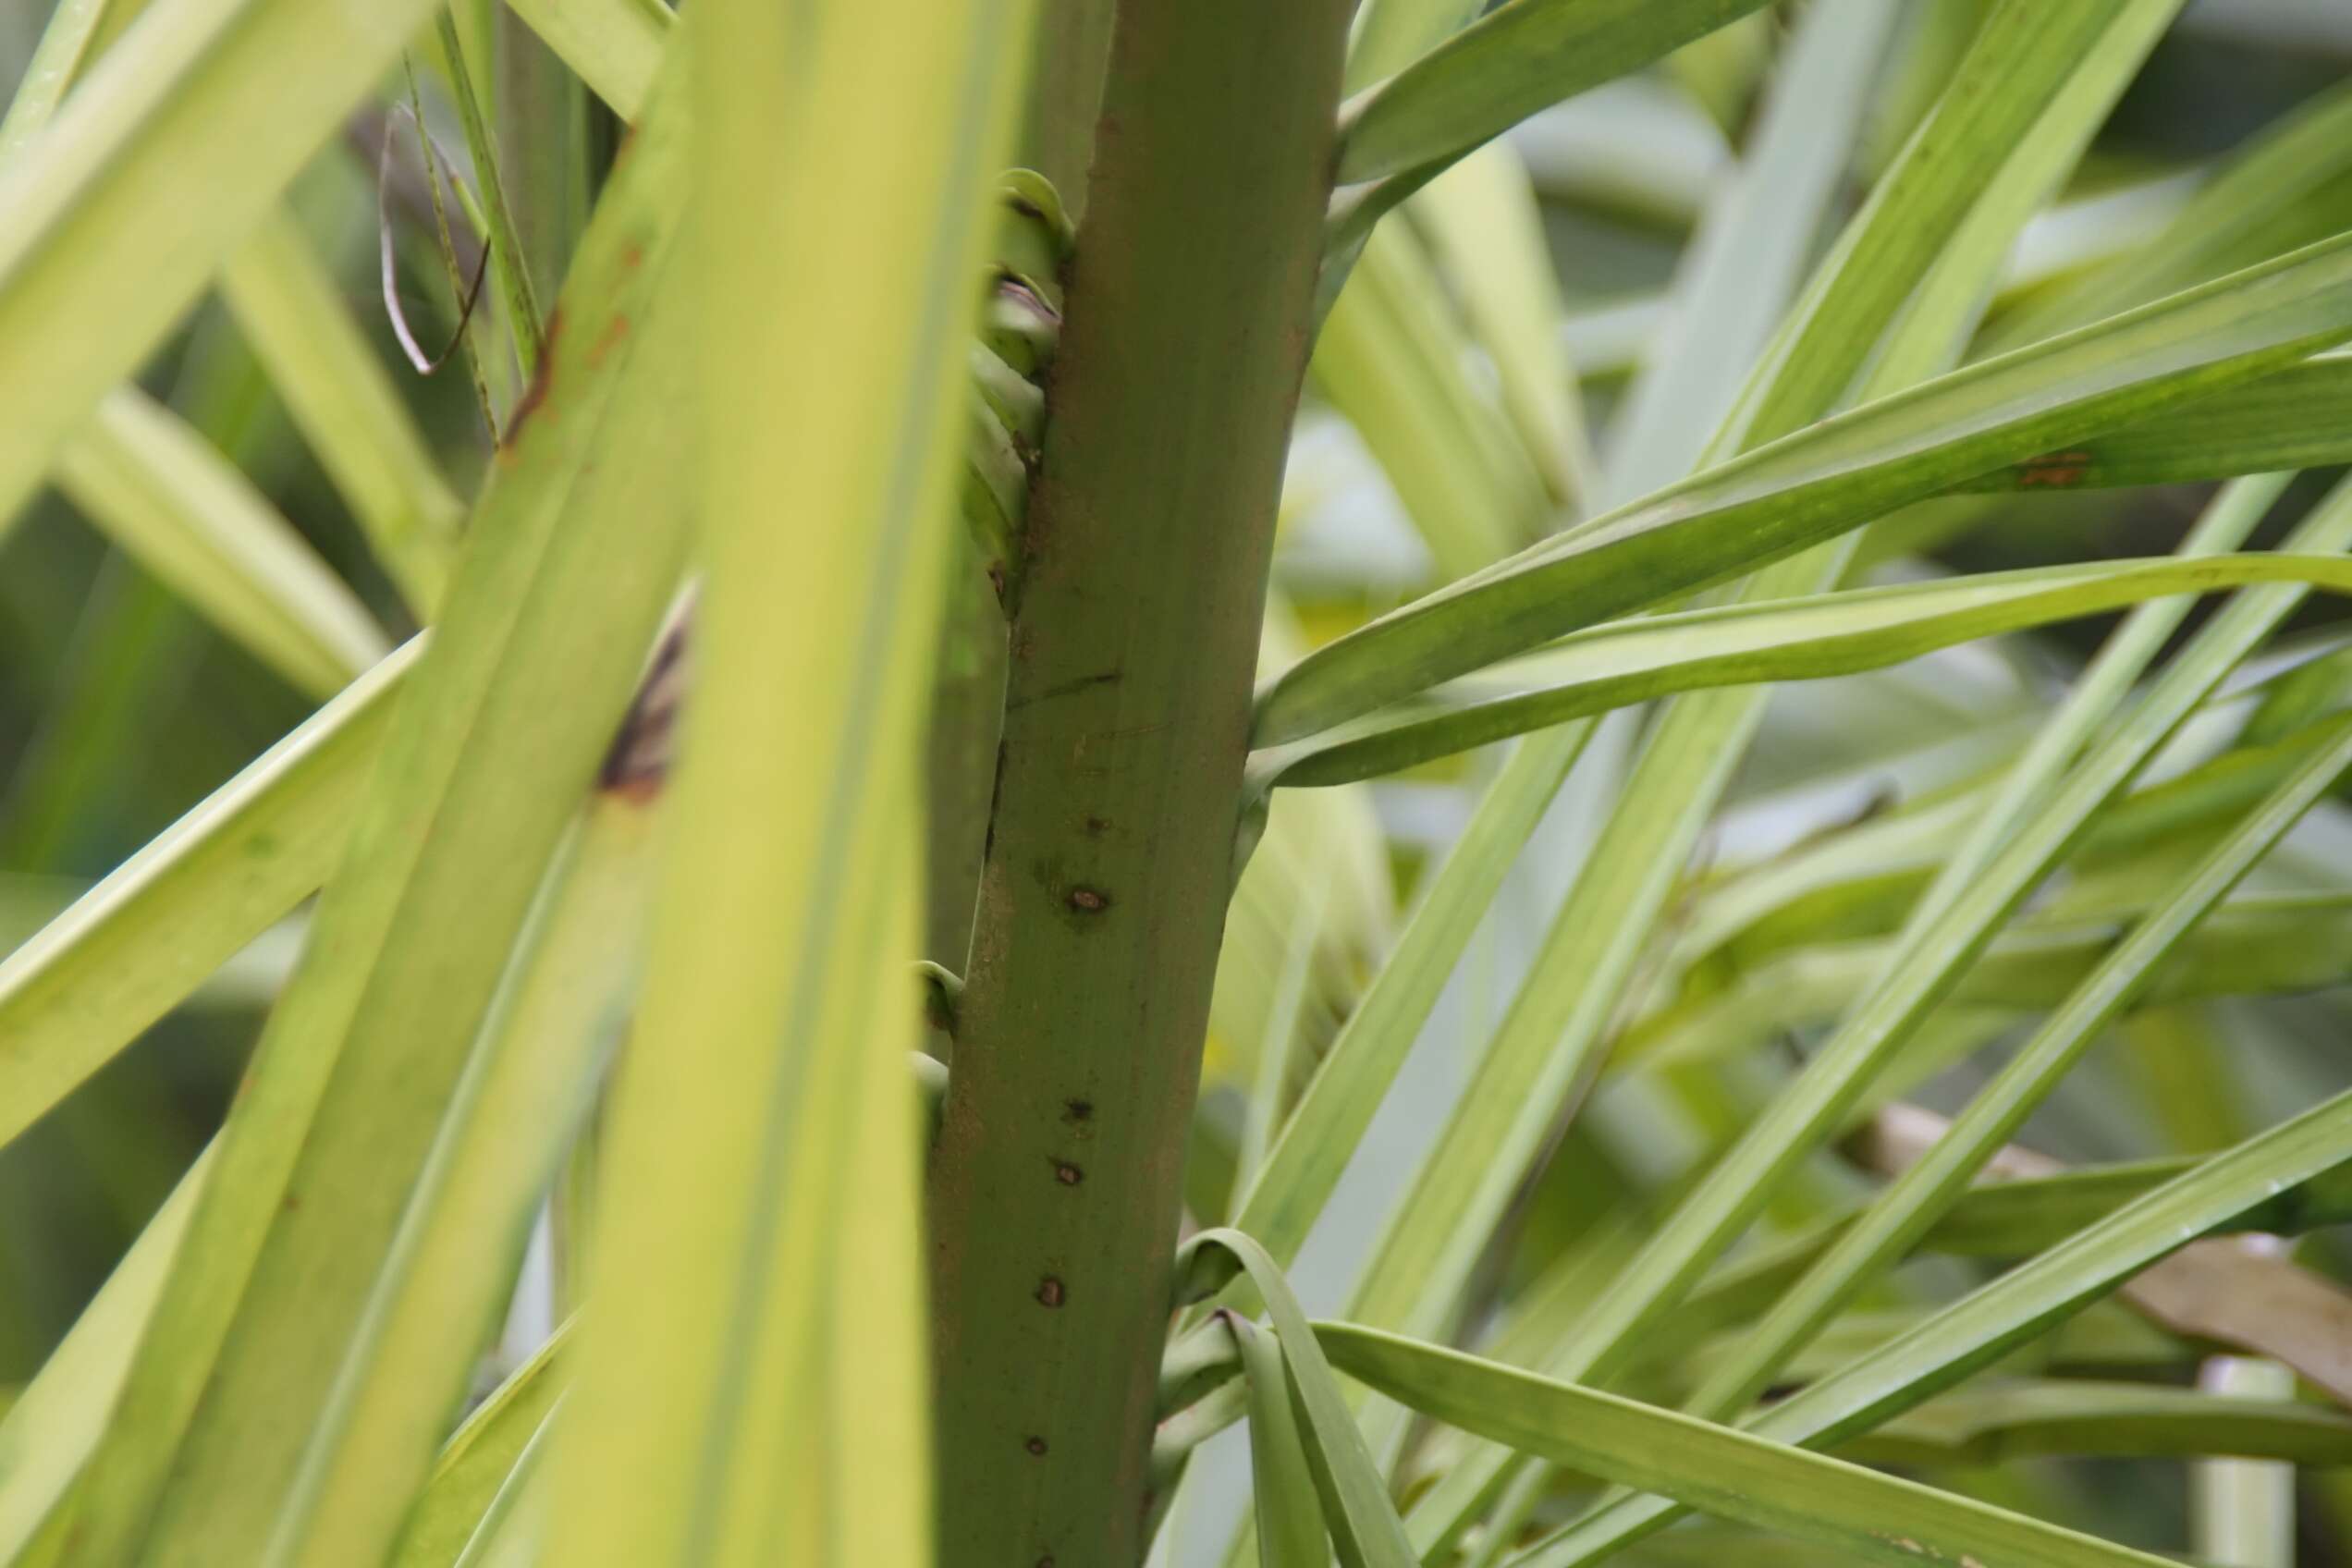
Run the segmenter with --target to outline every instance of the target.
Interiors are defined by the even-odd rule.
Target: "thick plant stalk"
[[[944,1562],[1127,1568],[1139,1554],[1157,1361],[1165,1325],[1182,1159],[1232,863],[1251,679],[1287,429],[1306,353],[1348,0],[1126,1],[1115,21],[1100,123],[1051,391],[1043,465],[1027,509],[1026,564],[1014,621],[999,781],[945,1114],[931,1176]]]
[[[1000,736],[1007,656],[1005,618],[983,562],[960,545],[952,553],[926,738],[926,825],[925,955],[958,972],[967,964],[974,897],[993,801],[994,762]],[[1015,155],[1019,165],[1044,173],[1072,216],[1083,211],[1087,167],[1113,7],[1111,0],[1045,0],[1035,32],[1028,96]]]
[[[1035,31],[1029,98],[1018,146],[1022,163],[1043,173],[1055,186],[1073,221],[1083,213],[1096,118],[1099,104],[1111,24],[1115,12],[1114,0],[1043,0]]]
[[[975,552],[961,539],[952,544],[935,661],[925,741],[925,886],[922,956],[958,971],[965,964],[988,812],[1004,687],[1005,626],[996,597]]]

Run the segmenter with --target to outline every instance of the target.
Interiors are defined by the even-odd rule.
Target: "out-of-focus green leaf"
[[[2112,263],[2018,310],[1992,325],[1982,347],[1986,352],[2003,352],[2076,325],[2088,316],[2126,309],[2326,238],[2352,224],[2352,88],[2338,86],[2313,95],[2249,140],[2157,235]]]
[[[1366,790],[1315,796],[1296,795],[1271,802],[1263,832],[1235,887],[1219,950],[1203,1068],[1206,1082],[1227,1076],[1237,1082],[1267,1069],[1265,1056],[1252,1054],[1262,1042],[1288,1060],[1279,1098],[1263,1109],[1270,1115],[1287,1111],[1315,1064],[1328,1055],[1337,1031],[1359,1005],[1363,986],[1394,939],[1395,891],[1388,844]],[[1260,658],[1277,656],[1278,629],[1269,624]]]
[[[2052,788],[2045,802],[2010,828],[2010,837],[1966,884],[1914,914],[1898,953],[1808,1065],[1797,1087],[1778,1099],[1708,1180],[1705,1206],[1691,1202],[1636,1270],[1684,1273],[1696,1255],[1692,1237],[1710,1226],[1726,1232],[1754,1208],[1756,1193],[1824,1130],[1883,1057],[1957,980],[2015,905],[2081,831],[2086,821],[2151,757],[2158,746],[2301,594],[2297,588],[2265,587],[2242,594],[2214,619],[2112,733]],[[2296,536],[2299,547],[2335,550],[2352,534],[2352,487],[2343,487],[2302,525]],[[1610,1299],[1630,1312],[1634,1296],[1623,1280]]]
[[[394,712],[378,766],[296,974],[273,1014],[125,1397],[127,1411],[94,1456],[79,1518],[90,1564],[258,1561],[543,873],[596,774],[682,566],[685,528],[680,477],[692,457],[683,337],[658,312],[683,202],[681,129],[655,118],[617,175],[570,279],[570,327],[554,348],[537,402],[496,459],[444,617]]]
[[[359,631],[372,645],[381,638],[336,582],[241,477],[133,389],[124,388],[102,402],[94,426],[67,447],[61,480],[95,520],[128,532],[127,545],[267,660],[275,655],[304,689],[315,689],[315,655],[303,646],[324,633],[331,646]],[[232,256],[220,280],[225,298],[305,434],[315,445],[412,607],[428,614],[445,584],[461,505],[443,483],[410,414],[344,311],[297,225],[281,211],[265,219]],[[0,127],[0,168],[16,162],[104,44],[144,6],[145,0],[78,1],[55,11],[39,54]]]
[[[2352,354],[2326,354],[2175,410],[1978,476],[1960,486],[1970,491],[2025,491],[2155,484],[2232,477],[2238,474],[2332,466],[2352,460]]]
[[[2002,4],[1988,18],[1936,106],[1815,276],[1714,445],[1719,451],[1787,434],[1853,396],[1906,386],[1952,361],[1994,268],[2034,204],[2064,174],[2172,13],[2172,0],[2134,0],[2119,6],[2070,7],[2063,16],[2029,4]],[[1500,1215],[1509,1172],[1516,1172],[1591,1063],[1674,880],[1761,716],[1760,695],[1743,689],[1679,698],[1660,718],[1547,943],[1478,1078],[1488,1100],[1449,1127],[1450,1154],[1481,1185],[1481,1210]],[[1724,1178],[1694,1196],[1552,1346],[1547,1365],[1565,1378],[1605,1377],[1661,1283],[1656,1256],[1687,1243],[1694,1232],[1684,1219],[1710,1212],[1730,1194],[1742,1203],[1767,1201],[1770,1190]],[[1504,1478],[1510,1456],[1488,1444],[1421,1499],[1413,1513],[1415,1541],[1428,1549],[1457,1537]],[[1745,598],[1820,593],[1844,570],[1850,545],[1801,553],[1750,580]],[[1537,1466],[1527,1466],[1499,1504],[1500,1531],[1543,1494]],[[1507,1159],[1494,1161],[1488,1124],[1511,1116]],[[2052,49],[2052,19],[2073,30],[2070,48]],[[1991,178],[1954,180],[1954,170],[1997,165]],[[1464,1264],[1456,1261],[1436,1283],[1455,1289]]]
[[[2352,1143],[2352,1095],[2337,1096],[2190,1170],[1942,1310],[1873,1354],[1764,1410],[1744,1426],[1773,1442],[1831,1447],[1916,1406],[2101,1296],[2175,1248],[2303,1182],[2341,1166]],[[1660,1526],[1678,1510],[1656,1496],[1619,1500],[1561,1531],[1524,1559],[1526,1568],[1565,1568],[1592,1562]]]
[[[668,178],[694,188],[695,418],[705,444],[695,484],[706,578],[697,613],[693,704],[675,781],[642,1004],[608,1120],[580,1378],[554,1468],[546,1560],[590,1568],[726,1568],[786,1561],[927,1562],[933,1527],[918,1210],[918,1107],[904,1065],[917,1021],[904,964],[916,945],[920,734],[944,575],[966,349],[1030,28],[1022,0],[949,7],[892,0],[811,11],[739,6],[695,9],[687,24],[695,156]],[[825,247],[806,243],[813,213],[857,214]]]
[[[2352,592],[2352,563],[2336,557],[2235,556],[2096,562],[1853,591],[1793,601],[1767,600],[1614,622],[1572,635],[1537,655],[1490,667],[1302,742],[1257,753],[1252,774],[1269,787],[1334,784],[1401,770],[1423,761],[1674,692],[1848,674],[1901,661],[1954,643],[2104,611],[2174,593],[2216,591],[2263,582],[2300,581],[2335,592]]]
[[[1343,111],[1337,182],[1341,187],[1403,174],[1417,184],[1470,150],[1547,105],[1645,66],[1691,40],[1757,8],[1761,0],[1512,0],[1351,103]]]
[[[1861,1560],[1909,1568],[1922,1561],[2057,1568],[2131,1564],[2150,1568],[2163,1560],[1941,1491],[1588,1389],[1557,1382],[1444,1348],[1346,1324],[1324,1323],[1315,1329],[1335,1366],[1437,1419],[1606,1479],[1667,1493],[1688,1506],[1852,1553]]]
[[[659,773],[632,771],[601,788],[553,873],[455,1096],[337,1380],[333,1396],[304,1452],[301,1475],[276,1524],[269,1562],[287,1565],[379,1560],[394,1537],[468,1380],[469,1360],[514,1277],[531,1225],[625,1027],[639,963]],[[657,705],[646,724],[657,732],[669,717]],[[645,738],[631,734],[622,743],[637,751]]]
[[[1495,371],[1502,406],[1555,505],[1591,504],[1596,479],[1578,383],[1559,332],[1562,307],[1535,192],[1520,155],[1506,142],[1490,142],[1456,165],[1418,195],[1412,213],[1459,296],[1467,323]]]
[[[2129,713],[2077,762],[2069,762],[2138,659],[2154,654],[2162,624],[2127,626],[2106,669],[2097,669],[2000,787],[2011,809],[1990,813],[1944,866],[1936,884],[1910,917],[1901,947],[1796,1077],[1744,1126],[1735,1142],[1602,1292],[1545,1366],[1603,1378],[1760,1209],[1780,1182],[1880,1077],[1885,1066],[2097,812],[2292,606],[2302,591],[2272,585],[2243,593],[2211,620]],[[2352,487],[2341,487],[2295,532],[2296,547],[2323,554],[2340,550],[2352,535]],[[1497,1458],[1464,1465],[1424,1506],[1440,1524],[1473,1504]],[[2235,508],[2223,505],[2203,530],[2223,527]]]
[[[1325,1518],[1344,1563],[1354,1568],[1406,1568],[1415,1561],[1401,1523],[1318,1341],[1277,1265],[1255,1241],[1235,1230],[1213,1228],[1190,1238],[1179,1253],[1179,1279],[1197,1291],[1213,1290],[1240,1272],[1265,1305],[1282,1349],[1293,1393],[1306,1419],[1303,1436],[1325,1501]]]
[[[1868,941],[1806,949],[1760,967],[1721,994],[1653,1014],[1628,1029],[1623,1060],[1653,1065],[1724,1059],[1782,1029],[1802,1029],[1837,1017],[1860,998],[1897,951],[1892,943]],[[2150,988],[2150,1003],[2310,991],[2342,984],[2352,972],[2352,922],[2337,901],[2318,905],[2292,898],[2227,906],[2208,925],[2188,938]],[[1946,996],[1951,1005],[1996,1008],[2013,1014],[2053,1008],[2090,972],[2117,941],[2113,926],[2103,923],[2041,925],[1996,941]]]
[[[1226,1322],[1238,1345],[1247,1384],[1253,1488],[1260,1560],[1268,1568],[1324,1568],[1329,1560],[1329,1546],[1319,1510],[1316,1484],[1300,1440],[1285,1360],[1278,1339],[1243,1320],[1230,1317]]]
[[[321,6],[303,0],[156,0],[118,46],[98,61],[23,156],[0,172],[0,205],[12,218],[0,240],[0,394],[12,412],[0,433],[0,517],[14,517],[58,450],[109,388],[131,373],[198,295],[238,242],[262,220],[293,174],[372,83],[429,9],[423,0]]]
[[[2195,1550],[2208,1560],[2252,1568],[2294,1568],[2297,1553],[2297,1469],[2294,1464],[2216,1458],[2192,1466],[2189,1513]],[[2200,1373],[2200,1385],[2223,1401],[2289,1403],[2295,1391],[2295,1374],[2274,1362],[2237,1357],[2214,1357]],[[2309,1407],[2289,1404],[2297,1415]]]
[[[337,486],[385,568],[420,619],[430,619],[447,587],[464,508],[443,477],[416,423],[295,219],[281,211],[263,222],[230,259],[219,280],[224,299],[298,426]]]
[[[1639,372],[1611,428],[1605,503],[1612,506],[1684,477],[1697,468],[1799,287],[1844,180],[1855,131],[1880,86],[1876,67],[1898,13],[1874,0],[1837,0],[1807,9],[1787,48],[1734,178],[1709,202],[1680,264],[1661,325],[1644,347]]]
[[[1279,1265],[1290,1263],[1329,1198],[1459,959],[1517,854],[1589,739],[1587,727],[1527,739],[1507,760],[1444,864],[1434,875],[1397,943],[1349,1019],[1236,1210],[1236,1228],[1257,1238]]]
[[[1344,90],[1354,92],[1395,74],[1479,14],[1480,0],[1367,0],[1358,10],[1347,62]]]
[[[1993,467],[2057,447],[2282,368],[2352,331],[2352,238],[2338,239],[2003,358],[1969,368],[1802,430],[1407,606],[1309,655],[1261,698],[1256,737],[1261,746],[1294,740],[1537,643],[1701,587],[1819,541]]]
[[[2103,1219],[2124,1205],[2195,1169],[2196,1157],[2170,1158],[1981,1182],[1966,1190],[1917,1242],[1919,1251],[1974,1257],[2014,1258],[2032,1256]],[[1821,1256],[1855,1217],[1850,1212],[1727,1264],[1711,1275],[1643,1341],[1645,1360],[1673,1356],[1710,1331],[1740,1324],[1764,1310]],[[2352,1207],[2352,1167],[2343,1167],[2290,1188],[2224,1222],[2220,1229],[2292,1235],[2344,1221]]]
[[[661,54],[672,31],[676,16],[662,0],[509,0],[517,15],[622,118],[633,123],[639,116],[655,76]]]
[[[1443,579],[1459,579],[1511,553],[1543,532],[1549,504],[1537,471],[1499,408],[1474,390],[1461,332],[1447,316],[1437,276],[1415,233],[1394,227],[1375,234],[1328,315],[1310,366],[1316,385],[1359,432],[1430,548]]]
[[[488,263],[504,309],[499,317],[521,379],[527,385],[536,378],[544,353],[545,326],[532,279],[532,268],[508,202],[497,143],[464,56],[462,39],[453,16],[446,10],[436,18],[435,41],[479,189],[476,203],[469,205],[469,214],[488,250]]]
[[[1738,1359],[1714,1376],[1694,1399],[1692,1408],[1707,1417],[1730,1414],[1760,1391],[1784,1358],[1865,1284],[1903,1255],[2041,1102],[2104,1025],[2155,977],[2155,973],[2219,901],[2321,798],[2352,762],[2352,727],[2315,754],[2172,887],[1976,1096],[1926,1155],[1889,1185],[1870,1209],[1758,1323]]]
[[[2221,1454],[2277,1459],[2315,1466],[2352,1464],[2352,1415],[2285,1398],[2219,1395],[2137,1384],[2069,1379],[1997,1385],[1943,1395],[1841,1447],[1840,1452],[1863,1463],[1913,1466],[1988,1465],[2044,1453],[2167,1456]]]
[[[454,1568],[521,1459],[546,1427],[564,1390],[564,1352],[573,1329],[569,1322],[472,1411],[444,1445],[429,1477],[417,1494],[397,1548],[387,1561],[391,1568]]]
[[[0,165],[11,162],[47,124],[67,90],[138,6],[138,0],[63,0],[54,7],[0,125]]]
[[[354,595],[234,465],[176,416],[134,390],[121,388],[103,398],[93,419],[63,447],[56,471],[60,485],[90,520],[234,641],[304,692],[321,700],[333,694],[389,651],[384,635]]]
[[[137,1341],[144,1329],[210,1161],[201,1156],[153,1217],[38,1374],[13,1402],[0,1426],[0,1562],[19,1566],[52,1562],[67,1513],[59,1506],[113,1412]]]
[[[396,695],[422,644],[413,643],[380,665],[139,851],[0,964],[0,1143],[13,1138],[322,884],[339,858]]]
[[[1366,1322],[1430,1333],[1443,1322],[1518,1182],[1582,1081],[1598,1068],[1598,1049],[1679,872],[1761,714],[1749,692],[1724,692],[1677,704],[1657,721],[1523,984],[1389,1230],[1350,1309]],[[2121,80],[2113,71],[2077,72],[2075,60],[2035,55],[2040,13],[2018,4],[2003,7],[1937,113],[1828,259],[1719,442],[1729,447],[1781,433],[1831,408],[1866,364],[1913,282],[1948,273],[1991,272],[2009,238],[2001,217],[2018,220],[2049,153],[2019,151],[2034,132],[2064,150],[2087,136]],[[1457,1536],[1503,1457],[1493,1451],[1415,1504],[1415,1540],[1426,1550]],[[1944,351],[1971,315],[1944,292],[1945,309],[1915,314],[1899,325],[1882,362],[1895,384]],[[1820,591],[1838,572],[1839,560],[1822,557],[1793,560],[1760,576],[1747,591],[1758,597]],[[2002,161],[1986,198],[1991,216],[1976,217],[1976,185],[1955,190],[1951,171],[1973,159]],[[2134,6],[2117,29],[2148,32],[2149,6]],[[1606,524],[1585,524],[1562,539],[1589,536]]]
[[[545,1461],[557,1426],[557,1415],[553,1412],[521,1452],[492,1499],[453,1568],[530,1568],[538,1562],[547,1530],[546,1513],[551,1505],[551,1479]]]

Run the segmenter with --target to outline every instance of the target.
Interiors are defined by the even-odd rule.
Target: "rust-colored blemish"
[[[631,330],[631,324],[627,316],[616,313],[588,354],[588,363],[593,366],[601,364],[609,353],[627,337]]]
[[[1053,1160],[1051,1163],[1056,1182],[1066,1186],[1076,1186],[1084,1181],[1084,1172],[1080,1167],[1064,1160]]]
[[[499,449],[501,458],[511,458],[518,446],[526,421],[545,401],[548,394],[551,372],[563,319],[559,309],[549,312],[540,360],[529,385],[510,412]]]
[[[2080,484],[2088,473],[2093,458],[2089,452],[2076,450],[2047,454],[2029,459],[2019,467],[2017,483],[2021,488],[2069,488]]]
[[[1063,1282],[1056,1276],[1050,1274],[1042,1276],[1034,1298],[1041,1305],[1048,1308],[1059,1308],[1065,1304],[1066,1293]]]
[[[1072,888],[1066,898],[1071,908],[1085,913],[1100,913],[1109,907],[1110,901],[1108,895],[1092,888],[1079,886]]]

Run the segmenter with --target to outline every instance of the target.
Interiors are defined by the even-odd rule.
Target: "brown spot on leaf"
[[[2047,454],[2029,459],[2019,467],[2017,482],[2020,488],[2069,488],[2080,484],[2089,472],[2093,458],[2089,452],[2077,450]]]
[[[627,337],[631,328],[629,319],[624,315],[616,313],[588,354],[588,363],[593,366],[601,364],[607,355]]]
[[[637,805],[648,803],[659,795],[670,766],[673,736],[687,681],[687,619],[681,617],[664,635],[599,770],[598,789]]]
[[[1060,1308],[1066,1300],[1064,1283],[1056,1276],[1048,1274],[1041,1278],[1035,1298],[1039,1304],[1048,1308]]]
[[[510,456],[519,443],[525,422],[545,401],[549,392],[551,373],[563,318],[559,308],[550,311],[546,323],[541,357],[530,384],[510,412],[498,449],[502,457]]]

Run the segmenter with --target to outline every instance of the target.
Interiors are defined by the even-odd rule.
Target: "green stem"
[[[1006,639],[1003,612],[975,551],[961,538],[950,545],[953,558],[943,606],[944,617],[935,660],[925,753],[925,918],[923,954],[956,972],[965,968],[987,822],[1005,687]]]
[[[453,296],[452,307],[458,323],[457,337],[466,362],[486,434],[495,445],[503,440],[495,411],[482,357],[472,334],[468,302],[470,287],[458,262],[456,245],[443,194],[444,178],[424,115],[423,99],[412,59],[404,55],[402,63],[426,187],[430,197],[441,256]],[[462,76],[462,63],[452,62],[452,79]],[[388,297],[391,277],[387,268],[386,286]],[[461,182],[450,181],[461,190]]]
[[[1042,469],[1028,502],[1023,588],[1013,623],[1001,766],[947,1105],[931,1173],[943,1563],[1129,1568],[1140,1556],[1152,1419],[1185,1143],[1231,869],[1258,625],[1287,431],[1305,359],[1348,0],[1122,1],[1116,18],[1088,193],[1051,387]]]
[[[1112,0],[1047,0],[1041,6],[1034,49],[1031,93],[1020,142],[1023,164],[1044,174],[1055,186],[1074,222],[1084,212],[1088,170],[1114,9]]]
[[[935,671],[926,749],[926,906],[924,954],[958,972],[966,967],[976,889],[990,812],[1005,694],[1006,634],[1004,610],[979,558],[958,546],[951,570]],[[1033,45],[1033,66],[1017,159],[1047,176],[1073,218],[1081,212],[1114,6],[1111,0],[1044,0]]]
[[[601,163],[589,94],[580,80],[510,8],[501,5],[493,20],[495,103],[492,117],[498,168],[503,175],[519,255],[527,262],[526,280],[537,299],[552,298],[557,291],[590,212]]]
[[[536,376],[544,349],[543,321],[500,172],[498,148],[478,99],[455,20],[446,6],[437,16],[437,38],[446,59],[452,93],[472,156],[489,225],[485,239],[491,247],[491,263],[507,307],[509,328],[525,383]]]

